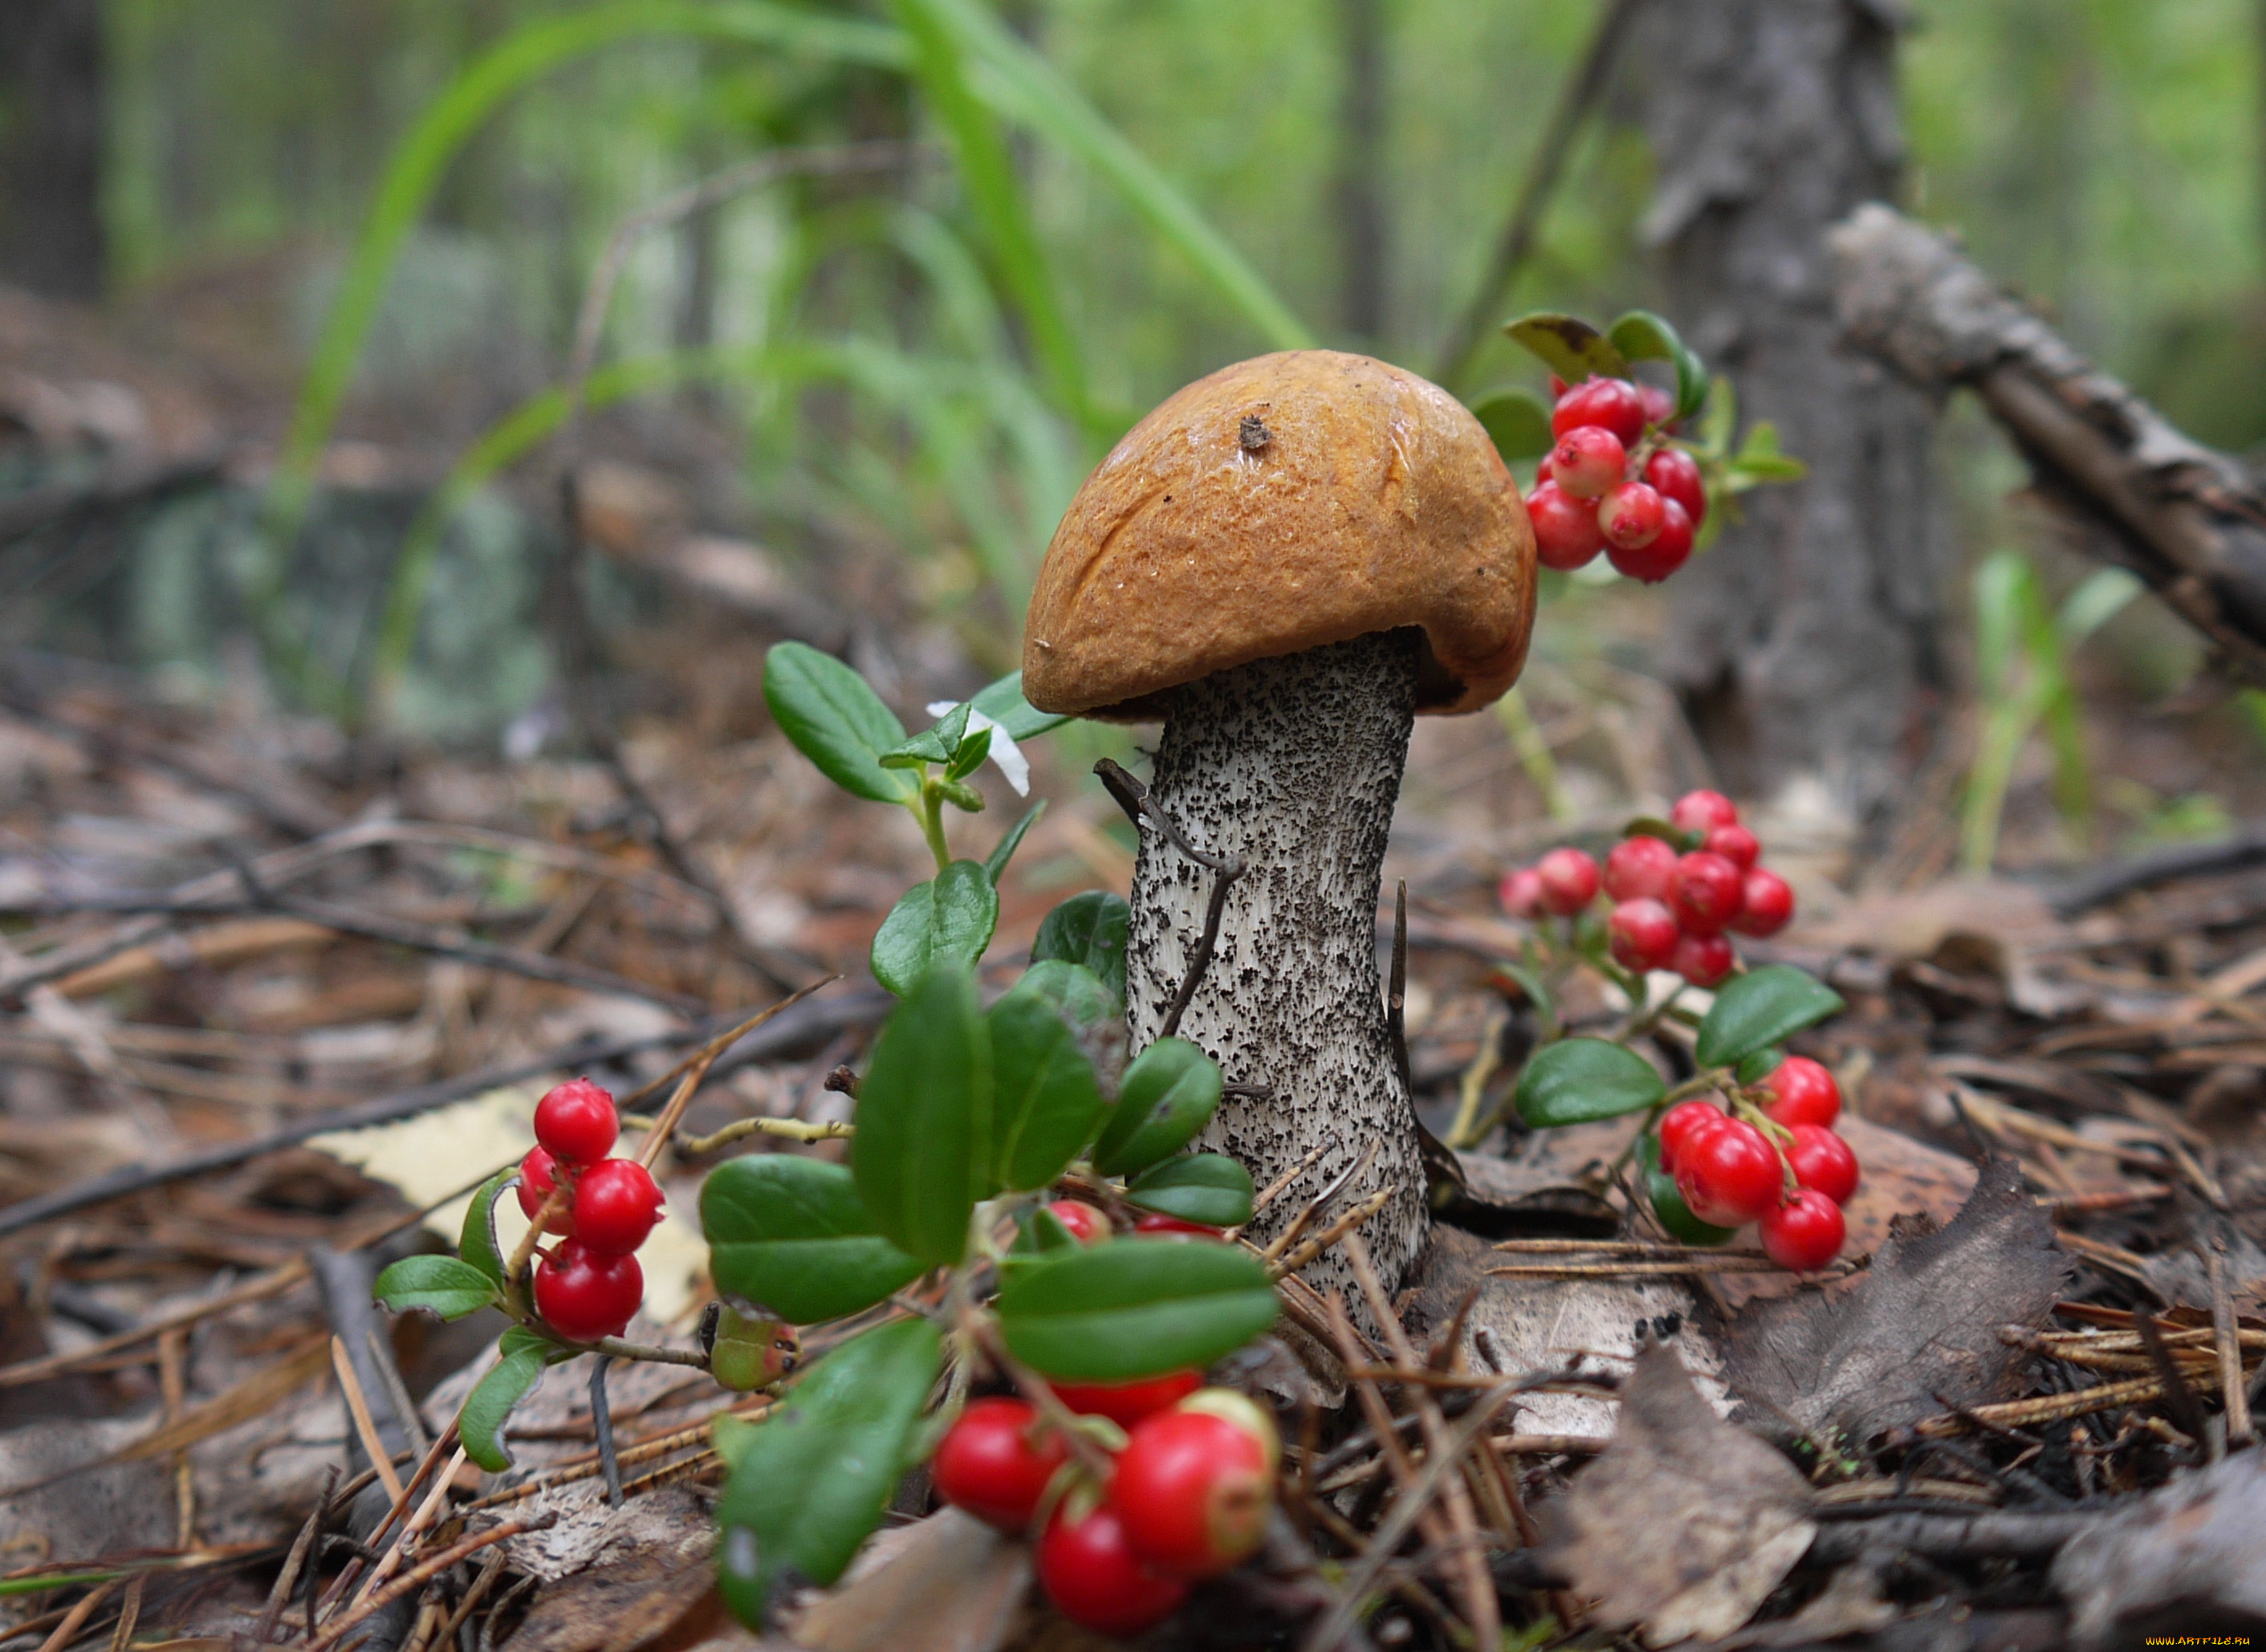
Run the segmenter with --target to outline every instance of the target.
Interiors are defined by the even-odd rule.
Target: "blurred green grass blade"
[[[912,44],[914,73],[952,143],[967,196],[983,234],[996,274],[1021,314],[1041,371],[1056,404],[1082,425],[1088,418],[1086,378],[1082,354],[1063,310],[1048,260],[1031,221],[1020,181],[997,121],[969,84],[969,32],[947,13],[942,0],[895,0],[895,9]]]
[[[1049,62],[1008,31],[978,0],[921,0],[924,4],[950,26],[981,66],[970,78],[975,90],[1001,113],[1045,135],[1094,168],[1168,245],[1179,251],[1273,349],[1308,348],[1319,342],[1312,333],[1213,224]]]
[[[625,0],[621,4],[524,25],[464,69],[396,147],[315,347],[289,428],[267,508],[272,580],[280,579],[285,553],[305,515],[318,459],[350,385],[365,340],[377,316],[392,263],[454,157],[500,104],[529,84],[574,58],[640,34],[693,34],[884,68],[903,67],[910,56],[902,33],[885,26],[752,0]]]

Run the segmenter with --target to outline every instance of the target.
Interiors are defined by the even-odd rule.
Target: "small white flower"
[[[1029,762],[1004,727],[970,705],[967,731],[973,733],[989,727],[992,732],[988,756],[1020,797],[1029,796]],[[958,702],[941,701],[930,704],[925,709],[932,718],[943,718],[957,707]]]

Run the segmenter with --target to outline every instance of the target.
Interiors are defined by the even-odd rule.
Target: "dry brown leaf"
[[[511,1641],[524,1652],[632,1652],[661,1640],[702,1607],[713,1590],[713,1568],[705,1543],[643,1546],[546,1586]]]
[[[1720,1639],[1740,1628],[1807,1550],[1817,1529],[1807,1514],[1808,1487],[1792,1466],[1764,1440],[1718,1418],[1670,1345],[1654,1342],[1641,1352],[1623,1397],[1620,1432],[1612,1446],[1576,1478],[1564,1502],[1549,1507],[1549,1561],[1581,1594],[1598,1601],[1600,1619],[1611,1625],[1639,1625],[1648,1645],[1664,1646],[1686,1638]]]
[[[1031,1583],[1030,1548],[950,1507],[910,1527],[886,1561],[818,1598],[803,1612],[792,1628],[794,1641],[820,1652],[991,1652],[1005,1639]]]
[[[2072,1606],[2072,1641],[2081,1648],[2143,1644],[2151,1634],[2240,1637],[2224,1644],[2241,1644],[2266,1629],[2266,1456],[2254,1449],[2177,1480],[2102,1520],[2064,1546],[2052,1565],[2051,1582]]]
[[[1995,1159],[1984,1169],[1974,1193],[1948,1226],[1894,1233],[1882,1245],[1868,1272],[1844,1293],[1809,1295],[1771,1305],[1741,1318],[1729,1349],[1731,1386],[1739,1398],[1773,1424],[1784,1420],[1812,1434],[1837,1428],[1858,1443],[1943,1409],[1937,1394],[1964,1405],[1999,1399],[2021,1355],[1999,1337],[2002,1325],[2041,1326],[2071,1271],[2069,1260],[2057,1246],[2050,1218],[2027,1193],[2014,1161]]]

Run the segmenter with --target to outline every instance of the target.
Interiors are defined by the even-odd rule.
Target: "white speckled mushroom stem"
[[[1153,795],[1198,847],[1242,855],[1248,870],[1231,887],[1212,961],[1178,1029],[1217,1060],[1228,1081],[1270,1085],[1272,1100],[1226,1099],[1202,1144],[1235,1156],[1263,1188],[1319,1146],[1320,1160],[1255,1220],[1251,1236],[1263,1242],[1375,1144],[1375,1160],[1341,1198],[1341,1209],[1389,1181],[1399,1192],[1363,1229],[1387,1289],[1394,1289],[1427,1238],[1425,1182],[1410,1101],[1392,1060],[1375,949],[1381,864],[1405,763],[1416,694],[1417,632],[1402,630],[1224,670],[1174,691],[1154,768]],[[1214,877],[1144,824],[1132,888],[1127,976],[1129,1032],[1137,1051],[1156,1038],[1202,932]],[[1342,1259],[1333,1250],[1303,1272],[1324,1293],[1344,1287],[1357,1323],[1369,1321]]]

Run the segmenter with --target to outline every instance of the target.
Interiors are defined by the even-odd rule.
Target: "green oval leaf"
[[[1799,969],[1781,963],[1749,971],[1721,987],[1698,1032],[1694,1059],[1704,1068],[1733,1064],[1846,1008],[1839,995]]]
[[[1742,1085],[1756,1084],[1773,1071],[1785,1060],[1787,1051],[1774,1043],[1744,1057],[1736,1065],[1735,1078]]]
[[[1250,1219],[1254,1195],[1250,1173],[1238,1161],[1221,1154],[1203,1153],[1168,1159],[1152,1166],[1129,1187],[1126,1197],[1132,1205],[1191,1221],[1222,1227],[1238,1227]]]
[[[1090,891],[1073,896],[1056,907],[1042,919],[1031,949],[1033,963],[1058,960],[1083,966],[1098,978],[1122,1008],[1125,990],[1125,955],[1129,929],[1129,905],[1123,898],[1107,891]]]
[[[975,709],[1001,727],[1011,739],[1020,742],[1050,730],[1071,720],[1066,716],[1040,712],[1030,705],[1021,693],[1022,673],[1020,669],[991,683],[976,695],[971,703]]]
[[[836,1582],[880,1521],[904,1470],[908,1445],[939,1367],[937,1329],[925,1319],[909,1318],[868,1330],[817,1361],[783,1405],[758,1423],[730,1431],[731,1474],[717,1509],[720,1590],[727,1604],[746,1626],[762,1629],[767,1597],[776,1580],[789,1571],[821,1587]]]
[[[1258,1259],[1232,1246],[1129,1238],[1068,1253],[1051,1253],[1004,1281],[998,1301],[1002,1333],[1010,1352],[1049,1377],[1074,1381],[1122,1381],[1211,1363],[1271,1327],[1278,1311],[1274,1291]]]
[[[831,780],[854,795],[881,802],[903,803],[917,797],[917,782],[881,766],[881,755],[903,744],[907,737],[902,723],[854,669],[803,643],[789,641],[772,646],[766,656],[764,689],[767,704],[782,733]]]
[[[1049,1185],[1087,1143],[1105,1106],[1093,1068],[1069,1022],[1042,991],[1020,984],[995,1005],[987,1016],[992,1056],[991,1182],[1012,1190],[1036,1189]]]
[[[1550,451],[1554,444],[1550,409],[1539,397],[1524,389],[1506,387],[1490,391],[1471,404],[1471,410],[1489,435],[1502,457],[1507,462],[1533,458]]]
[[[1005,874],[1010,861],[1027,833],[1044,812],[1047,806],[1046,800],[1042,799],[1031,806],[999,841],[983,864],[985,872],[995,887]]]
[[[1556,312],[1533,312],[1506,324],[1503,333],[1537,356],[1570,384],[1593,376],[1626,378],[1629,369],[1621,353],[1604,334],[1580,318]]]
[[[1156,1040],[1129,1065],[1121,1080],[1118,1100],[1094,1148],[1095,1168],[1113,1177],[1132,1174],[1176,1152],[1202,1129],[1218,1106],[1224,1086],[1217,1065],[1192,1042],[1177,1037]]]
[[[991,1071],[987,1029],[979,1013],[974,974],[963,965],[948,961],[913,984],[883,1029],[859,1090],[851,1159],[855,1185],[875,1228],[903,1251],[930,1264],[956,1263],[963,1254],[969,1215],[976,1201],[990,1193]]]
[[[1672,1176],[1661,1168],[1658,1158],[1658,1138],[1649,1130],[1638,1139],[1636,1155],[1649,1201],[1664,1230],[1682,1243],[1714,1246],[1729,1242],[1735,1235],[1735,1230],[1714,1226],[1698,1218],[1685,1202]]]
[[[521,1178],[515,1167],[492,1177],[473,1195],[464,1219],[458,1248],[460,1259],[476,1268],[494,1284],[501,1286],[505,1276],[505,1261],[495,1232],[493,1210],[495,1201]]]
[[[515,1344],[508,1334],[499,1361],[480,1379],[464,1402],[458,1417],[459,1434],[467,1457],[488,1473],[501,1473],[512,1466],[512,1458],[501,1436],[503,1426],[512,1410],[529,1395],[549,1363],[547,1348],[534,1339]]]
[[[1545,1047],[1528,1063],[1515,1091],[1518,1115],[1531,1128],[1545,1128],[1612,1118],[1656,1105],[1666,1093],[1663,1081],[1648,1062],[1623,1046],[1592,1038],[1568,1038]]]
[[[413,1308],[423,1308],[451,1321],[495,1304],[499,1291],[498,1283],[475,1265],[451,1256],[420,1255],[405,1258],[390,1265],[379,1276],[374,1286],[374,1297],[391,1312],[399,1312]]]
[[[880,755],[879,763],[886,769],[915,769],[924,764],[950,764],[965,738],[970,706],[961,703],[932,726]]]
[[[982,864],[961,859],[951,862],[933,878],[909,889],[887,916],[872,945],[871,965],[877,982],[902,998],[931,969],[946,961],[973,966],[989,945],[998,918],[998,894]]]
[[[1678,420],[1697,413],[1706,398],[1708,384],[1704,364],[1664,318],[1647,311],[1631,311],[1614,320],[1608,332],[1609,340],[1628,360],[1654,359],[1670,362],[1677,375],[1676,413]]]
[[[853,1314],[881,1301],[925,1272],[925,1265],[882,1236],[859,1195],[852,1173],[845,1166],[786,1154],[762,1154],[729,1160],[709,1173],[700,1194],[700,1220],[711,1249],[711,1274],[719,1290],[799,1325]]]

